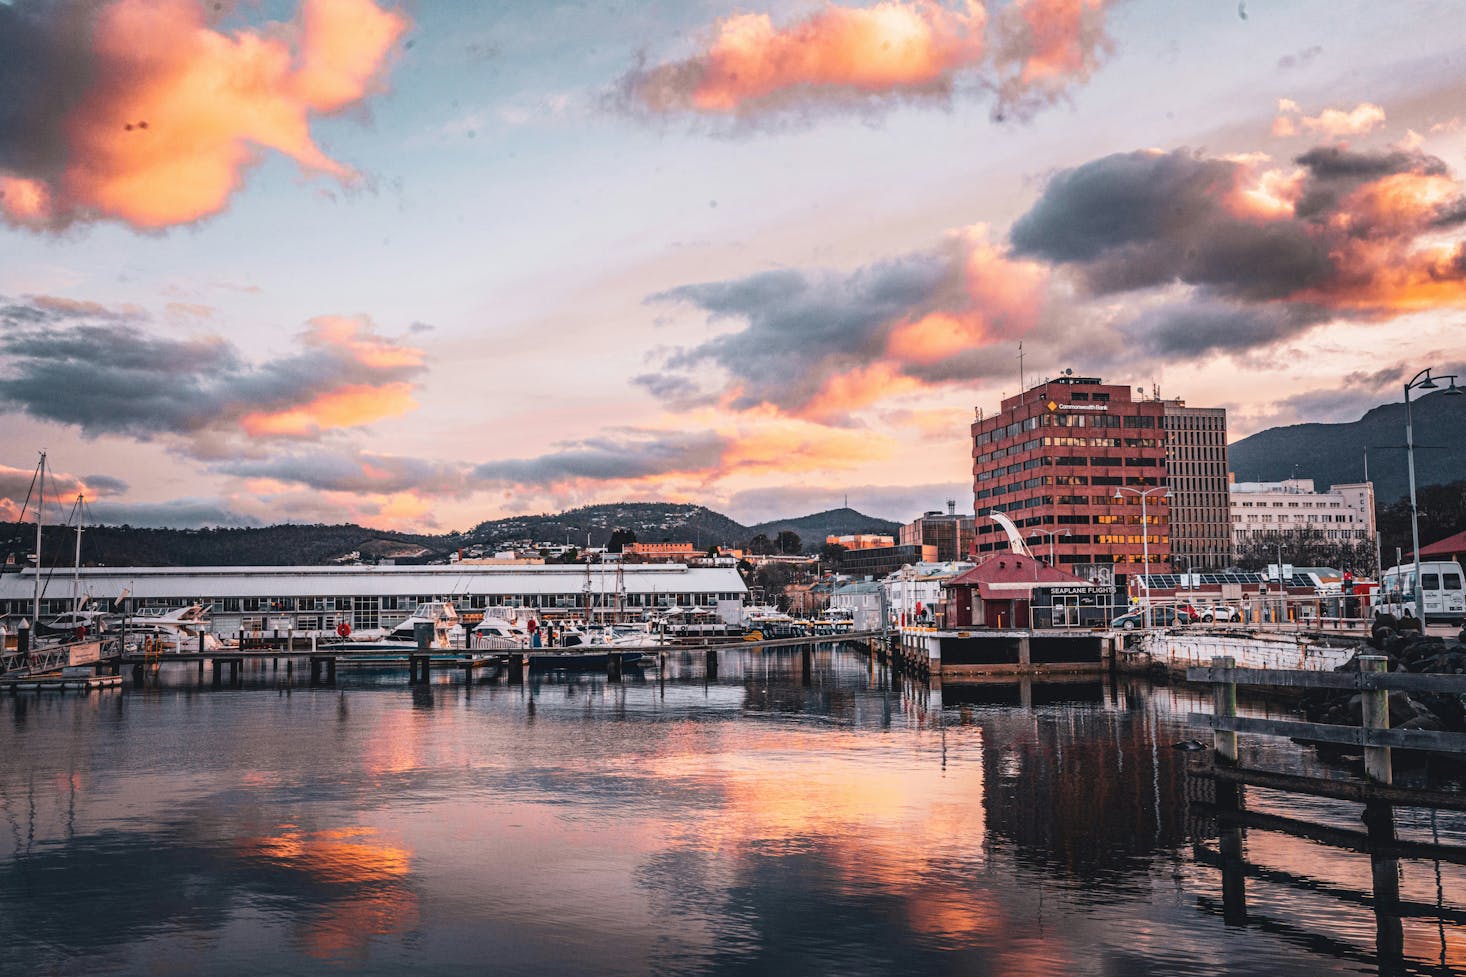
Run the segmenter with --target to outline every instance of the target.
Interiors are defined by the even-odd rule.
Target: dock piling
[[[1362,693],[1362,721],[1365,729],[1389,729],[1388,689],[1365,689]],[[1370,780],[1383,784],[1392,784],[1392,766],[1391,751],[1389,747],[1368,747],[1364,749],[1366,773]],[[1383,656],[1370,655],[1358,657],[1361,673],[1387,672],[1389,667],[1388,659]]]
[[[1217,716],[1235,718],[1237,714],[1237,688],[1235,682],[1220,682],[1214,686],[1214,711]],[[1234,766],[1238,758],[1237,733],[1234,731],[1214,730],[1214,750],[1217,761]],[[1213,657],[1211,663],[1212,669],[1235,669],[1235,658],[1229,656]]]

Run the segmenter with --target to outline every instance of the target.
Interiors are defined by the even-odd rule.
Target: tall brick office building
[[[1161,400],[1133,400],[1129,386],[1103,384],[1099,379],[1068,376],[1051,380],[1004,400],[998,413],[977,419],[972,426],[976,556],[1006,548],[1006,537],[996,523],[979,517],[995,509],[1005,513],[1021,530],[1035,552],[1047,559],[1051,533],[1056,565],[1086,578],[1125,584],[1130,574],[1141,573],[1146,534],[1152,572],[1170,568],[1170,508],[1161,490],[1150,493],[1145,504],[1148,525],[1142,527],[1139,491],[1165,486],[1167,477],[1165,405]],[[1115,500],[1116,489],[1128,490]]]

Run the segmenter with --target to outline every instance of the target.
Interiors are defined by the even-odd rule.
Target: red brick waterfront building
[[[1124,584],[1131,573],[1141,573],[1147,544],[1152,573],[1170,568],[1170,508],[1164,494],[1167,474],[1165,404],[1158,399],[1133,400],[1129,386],[1103,384],[1100,379],[1067,376],[1044,382],[1002,402],[998,413],[978,417],[971,427],[975,510],[979,517],[996,509],[1016,523],[1035,553],[1047,559],[1052,541],[1053,563],[1085,579]],[[1008,548],[1002,528],[989,519],[977,518],[975,557]]]

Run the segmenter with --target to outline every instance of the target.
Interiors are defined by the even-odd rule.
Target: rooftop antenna
[[[1021,340],[1018,343],[1018,356],[1020,379],[1020,393],[1026,389],[1026,384],[1024,370],[1024,361],[1023,344]]]

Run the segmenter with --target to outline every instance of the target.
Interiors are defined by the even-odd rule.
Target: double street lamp
[[[1169,491],[1163,486],[1157,486],[1152,488],[1143,490],[1131,488],[1117,487],[1113,498],[1117,501],[1123,501],[1123,494],[1129,494],[1139,496],[1141,503],[1143,555],[1145,583],[1145,625],[1151,627],[1150,572],[1148,548],[1149,526],[1146,506],[1148,497],[1153,493],[1160,493],[1160,498],[1169,498]]]
[[[1413,422],[1410,394],[1412,390],[1428,390],[1439,389],[1436,379],[1447,379],[1449,384],[1443,394],[1456,397],[1466,391],[1456,385],[1456,375],[1432,376],[1432,368],[1427,367],[1404,384],[1404,397],[1406,409],[1406,443],[1410,496],[1412,542],[1413,549],[1412,556],[1413,593],[1417,620],[1423,625],[1425,621],[1422,583],[1420,569],[1420,542],[1418,528],[1418,514],[1414,457]]]
[[[1046,535],[1049,539],[1049,565],[1051,568],[1055,565],[1054,561],[1055,557],[1055,538],[1059,536],[1067,537],[1071,535],[1069,529],[1052,531],[1038,530],[1030,534],[1029,538],[1040,540]]]

